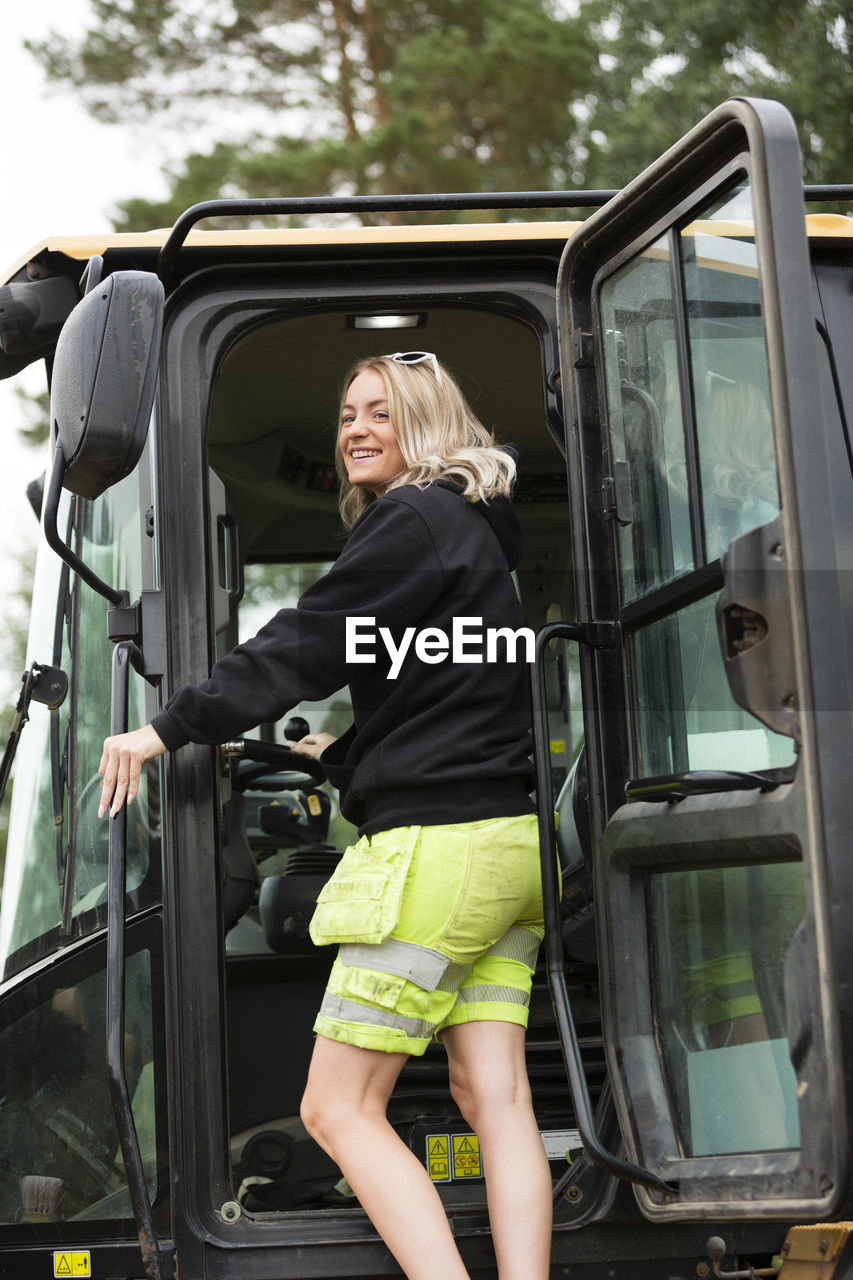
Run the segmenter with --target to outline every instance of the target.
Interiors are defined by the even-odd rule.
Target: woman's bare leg
[[[468,1124],[479,1135],[492,1231],[500,1280],[548,1280],[552,1223],[552,1186],[549,1167],[533,1111],[524,1052],[525,1030],[511,1023],[483,1021],[447,1027],[441,1037],[449,1057],[451,1092]]]
[[[317,1036],[300,1113],[308,1131],[337,1164],[409,1280],[470,1280],[457,1250],[441,1200],[423,1165],[392,1129],[386,1117],[387,1104],[397,1078],[408,1056],[360,1048]]]

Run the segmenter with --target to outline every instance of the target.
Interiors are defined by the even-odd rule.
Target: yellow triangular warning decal
[[[67,1255],[62,1255],[57,1261],[54,1274],[57,1276],[68,1275],[72,1275],[69,1259]]]
[[[471,1143],[466,1136],[456,1150],[459,1152],[475,1152],[476,1148]]]
[[[440,1137],[436,1137],[430,1149],[429,1155],[447,1155],[446,1139]]]

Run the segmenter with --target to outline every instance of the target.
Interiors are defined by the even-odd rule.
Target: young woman
[[[261,722],[275,721],[299,701],[320,699],[349,683],[355,723],[341,738],[309,734],[295,748],[320,760],[359,836],[320,895],[310,931],[315,942],[341,944],[317,1020],[315,1046],[301,1111],[306,1128],[339,1166],[409,1280],[462,1280],[467,1276],[436,1189],[423,1166],[386,1121],[387,1103],[404,1062],[438,1035],[448,1055],[452,1096],[480,1142],[500,1280],[544,1280],[548,1276],[551,1221],[551,1177],[531,1104],[523,1047],[533,969],[543,930],[536,821],[532,806],[527,671],[507,635],[524,624],[511,575],[520,553],[519,527],[508,500],[516,464],[476,419],[452,377],[431,353],[414,352],[361,360],[344,386],[337,450],[343,519],[352,531],[332,570],[249,641],[217,663],[208,682],[179,690],[149,726],[104,743],[101,815],[134,798],[143,762],[189,742],[218,744]],[[488,647],[480,637],[504,628]]]

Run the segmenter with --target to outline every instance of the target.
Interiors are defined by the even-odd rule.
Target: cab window
[[[715,618],[720,559],[733,539],[773,519],[780,510],[756,254],[751,235],[751,196],[744,184],[671,237],[663,237],[608,278],[601,289],[612,480],[622,612],[630,637],[634,777],[647,777],[700,769],[757,770],[790,766],[795,760],[792,739],[772,732],[733,702],[724,671]]]
[[[33,703],[17,754],[0,928],[1,975],[8,977],[55,949],[60,937],[64,904],[66,938],[84,936],[105,922],[108,840],[107,824],[97,818],[100,777],[97,771],[104,738],[109,734],[112,645],[108,638],[105,600],[66,569],[45,542],[39,549],[27,661],[59,664],[69,677],[69,694],[58,712]],[[64,498],[59,525],[86,564],[110,583],[128,589],[132,600],[153,581],[152,544],[144,532],[144,513],[148,505],[147,468],[145,464],[94,502]],[[159,774],[156,765],[148,769],[128,822],[128,891],[137,908],[159,897]],[[132,671],[128,722],[131,729],[147,722],[154,710],[150,687]]]

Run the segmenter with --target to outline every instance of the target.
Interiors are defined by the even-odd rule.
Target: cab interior
[[[305,310],[256,325],[234,342],[221,363],[210,405],[207,460],[226,493],[227,525],[237,533],[238,549],[219,553],[224,581],[230,560],[238,561],[242,595],[216,640],[219,655],[249,636],[281,607],[289,606],[335,560],[345,536],[338,514],[334,454],[340,388],[348,368],[363,356],[403,350],[430,350],[455,374],[475,412],[501,443],[513,443],[520,457],[515,503],[525,541],[515,582],[531,627],[573,616],[566,470],[556,406],[553,332],[510,310],[457,304]],[[222,816],[222,871],[227,991],[227,1046],[233,1191],[248,1214],[358,1207],[339,1171],[307,1135],[297,1115],[313,1041],[312,1026],[335,950],[314,948],[307,929],[317,894],[356,831],[339,815],[335,790],[303,772],[245,760],[232,763],[231,795]],[[593,1099],[603,1082],[591,917],[578,827],[585,825],[573,765],[583,740],[576,659],[567,648],[547,656],[553,786],[565,811],[561,855],[578,903],[569,959]],[[448,1094],[445,1051],[434,1042],[422,1059],[409,1059],[391,1101],[388,1118],[429,1169],[447,1205],[485,1203],[480,1162],[453,1158],[467,1131]],[[544,973],[540,966],[533,988],[527,1058],[540,1130],[555,1135],[549,1151],[555,1180],[565,1172],[567,1144],[579,1145]],[[314,732],[341,733],[351,721],[346,688],[322,704],[299,704],[280,724],[260,726],[254,737],[280,744],[309,730],[286,722],[300,716]],[[579,822],[570,817],[573,787]]]

